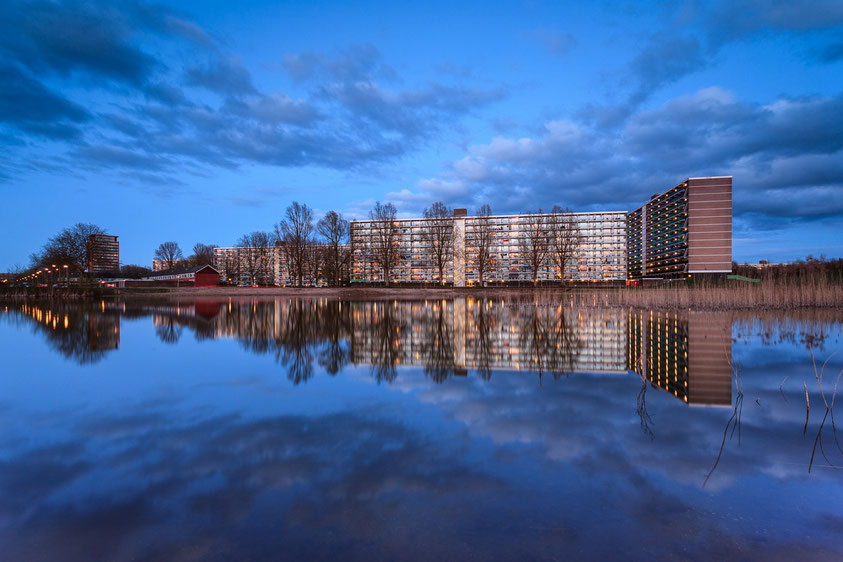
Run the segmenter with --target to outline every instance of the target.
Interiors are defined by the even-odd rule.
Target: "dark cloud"
[[[843,25],[843,4],[836,0],[796,0],[788,2],[778,2],[774,0],[741,0],[735,1],[723,0],[707,5],[701,4],[696,7],[700,10],[699,15],[706,25],[708,33],[717,41],[725,41],[740,38],[761,31],[805,32],[829,29]]]
[[[297,54],[288,53],[284,55],[282,63],[285,70],[295,81],[305,81],[317,79],[330,81],[349,82],[366,81],[380,79],[394,80],[397,76],[394,69],[383,62],[381,54],[377,48],[370,44],[356,44],[331,54],[321,52],[307,51]]]
[[[45,2],[25,2],[13,1],[0,12],[0,51],[37,73],[51,72],[66,76],[74,72],[84,72],[91,76],[139,85],[145,81],[158,63],[155,58],[142,50],[132,39],[134,24],[120,7],[109,3]]]
[[[144,93],[151,99],[169,106],[183,105],[187,103],[187,99],[184,92],[180,89],[169,84],[163,83],[151,83],[144,86]]]
[[[843,60],[843,41],[828,44],[817,57],[822,63],[834,63]]]
[[[311,104],[304,100],[294,100],[281,93],[264,95],[244,100],[238,99],[227,99],[222,111],[230,111],[242,117],[251,119],[268,124],[283,123],[302,126],[310,124],[317,118],[318,112]]]
[[[143,170],[160,170],[166,167],[166,162],[164,158],[150,155],[141,150],[111,145],[92,145],[80,147],[75,151],[81,159],[91,163],[97,163],[109,167],[132,168]]]
[[[89,118],[89,114],[83,108],[53,92],[36,79],[29,76],[15,66],[0,66],[0,83],[4,84],[0,90],[0,121],[14,126],[21,130],[35,135],[61,139],[72,138],[80,135],[76,124]]]
[[[462,88],[434,83],[411,89],[388,89],[380,81],[396,81],[396,74],[373,45],[354,45],[331,54],[311,52],[285,56],[284,66],[294,79],[312,84],[311,92],[303,98],[294,98],[282,91],[260,91],[250,73],[238,58],[224,53],[209,35],[188,18],[164,8],[139,2],[119,4],[15,3],[2,14],[0,50],[17,63],[2,68],[7,87],[0,95],[0,120],[15,128],[7,136],[23,147],[28,136],[46,137],[53,140],[76,139],[59,158],[65,167],[127,174],[142,183],[165,184],[175,174],[211,166],[233,168],[244,163],[350,169],[394,159],[420,147],[457,118],[501,98],[503,91]],[[177,64],[164,64],[145,50],[145,43],[153,33],[167,45],[187,53],[183,71],[175,70]],[[52,91],[46,84],[96,89],[101,95],[87,99],[85,107]],[[210,101],[196,88],[219,94],[217,101]],[[12,168],[5,168],[4,177],[14,177]],[[33,75],[48,80],[43,85]]]
[[[651,37],[644,48],[633,58],[630,64],[630,72],[638,84],[631,97],[630,102],[634,105],[638,104],[649,96],[652,92],[665,85],[671,83],[688,74],[703,69],[707,62],[702,50],[702,46],[696,38],[692,36],[677,35],[672,33],[660,33]]]
[[[191,85],[201,87],[220,94],[227,95],[253,94],[257,92],[249,72],[236,57],[215,57],[213,60],[202,66],[195,66],[188,69],[186,73],[187,82]]]
[[[337,83],[327,86],[323,91],[325,97],[336,101],[349,112],[349,117],[374,127],[369,128],[375,131],[381,130],[401,132],[409,137],[426,136],[436,131],[440,123],[446,123],[448,117],[465,113],[474,108],[486,105],[503,97],[503,92],[499,90],[472,90],[448,87],[438,84],[432,84],[428,89],[397,91],[386,90],[373,82],[355,82],[353,83]]]

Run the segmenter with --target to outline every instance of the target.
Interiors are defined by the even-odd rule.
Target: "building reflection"
[[[82,363],[97,361],[120,344],[120,316],[131,318],[151,317],[157,337],[164,343],[177,344],[186,328],[198,339],[234,338],[250,353],[272,355],[293,384],[305,383],[314,375],[316,366],[333,376],[349,364],[368,365],[375,380],[388,383],[395,379],[401,366],[420,367],[426,377],[437,383],[473,374],[488,380],[496,371],[525,372],[556,378],[588,373],[624,376],[634,372],[653,387],[659,388],[687,404],[728,405],[731,400],[731,351],[730,320],[724,315],[689,312],[667,312],[593,308],[572,308],[540,300],[485,299],[465,298],[418,301],[376,301],[360,302],[305,298],[301,299],[243,300],[138,303],[122,302],[65,305],[5,307],[5,315],[36,324],[47,336],[48,343],[61,353]]]
[[[689,404],[702,405],[731,405],[731,339],[730,320],[726,315],[700,312],[628,311],[628,368],[655,386]]]

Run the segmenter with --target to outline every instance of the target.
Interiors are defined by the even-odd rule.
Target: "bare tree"
[[[160,244],[154,253],[155,259],[163,261],[165,265],[165,269],[171,269],[175,267],[178,261],[183,260],[183,254],[177,242],[172,241],[168,241]]]
[[[533,285],[538,286],[538,276],[540,268],[545,265],[550,252],[548,217],[540,209],[535,213],[528,214],[521,222],[521,234],[518,241],[521,257],[530,267]]]
[[[324,272],[326,279],[331,286],[339,286],[342,282],[343,272],[350,261],[352,254],[349,242],[349,221],[345,220],[342,215],[334,211],[330,211],[317,223],[316,228],[327,244],[326,252],[324,256]]]
[[[491,209],[488,204],[484,204],[478,209],[474,223],[473,239],[471,244],[473,249],[472,258],[479,275],[479,283],[481,287],[485,286],[485,275],[491,264],[491,259],[493,240],[491,217]]]
[[[193,265],[214,265],[214,250],[217,245],[209,245],[201,243],[196,243],[193,248],[193,253],[189,259]]]
[[[314,228],[313,221],[313,211],[305,204],[294,202],[286,208],[285,218],[275,226],[276,239],[283,243],[283,250],[286,256],[290,271],[296,285],[301,287],[307,267],[307,246],[313,242],[312,237]]]
[[[555,265],[559,270],[561,278],[564,284],[566,269],[571,260],[575,257],[579,249],[581,241],[581,234],[573,217],[570,209],[554,206],[550,217],[549,230],[552,257]]]
[[[421,235],[429,249],[433,264],[438,273],[439,284],[444,286],[444,270],[453,253],[454,243],[454,230],[453,211],[440,201],[433,204],[424,210],[425,223],[421,230]]]
[[[320,277],[323,277],[323,272],[327,247],[324,245],[313,242],[306,247],[305,272],[306,277],[309,281],[310,285],[318,285]]]
[[[107,232],[96,224],[78,223],[73,226],[64,229],[48,240],[40,252],[35,253],[31,256],[32,266],[37,267],[44,265],[67,265],[72,272],[77,274],[85,272],[88,266],[88,237],[93,234],[103,234]]]
[[[382,271],[384,283],[388,286],[391,280],[391,272],[400,257],[399,245],[399,230],[396,221],[397,210],[392,203],[382,204],[377,201],[375,206],[369,213],[370,220],[373,221],[370,239],[369,251],[373,262],[379,265]]]
[[[235,251],[227,251],[220,262],[216,262],[216,267],[222,267],[226,278],[227,282],[235,284],[239,284],[241,280],[242,266],[239,252]]]
[[[270,276],[269,271],[270,267],[269,250],[269,245],[270,237],[268,233],[261,231],[256,231],[249,234],[243,235],[238,242],[238,246],[245,249],[245,254],[242,261],[244,267],[252,285],[266,284]]]

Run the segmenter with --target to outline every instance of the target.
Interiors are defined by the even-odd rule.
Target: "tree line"
[[[272,271],[274,248],[281,254],[288,278],[294,286],[301,287],[307,284],[318,284],[321,279],[331,286],[348,284],[352,253],[349,241],[350,224],[341,213],[331,210],[316,222],[313,210],[307,205],[294,201],[287,208],[282,219],[269,231],[255,231],[242,235],[236,243],[237,250],[233,252],[221,252],[216,261],[216,266],[223,271],[229,280],[239,280],[245,277],[251,285],[273,284],[274,278]]]
[[[316,222],[313,209],[294,200],[287,208],[282,219],[267,231],[258,230],[242,235],[235,245],[238,251],[215,254],[216,244],[196,243],[187,258],[177,241],[163,241],[154,251],[154,259],[162,263],[165,270],[200,265],[214,265],[231,280],[247,279],[253,285],[274,284],[273,255],[280,252],[290,284],[298,287],[323,281],[330,286],[348,285],[354,250],[349,221],[333,209]],[[482,287],[495,264],[495,239],[491,208],[486,203],[476,210],[471,229],[459,245],[454,226],[453,210],[439,200],[423,210],[425,220],[415,234],[429,251],[420,265],[434,271],[438,284],[445,285],[447,265],[456,257],[465,258],[477,272]],[[519,250],[532,275],[533,282],[537,284],[540,269],[552,263],[564,272],[579,246],[580,236],[566,209],[555,206],[548,215],[539,210],[521,220],[522,235],[519,239]],[[396,207],[391,203],[376,202],[368,214],[372,231],[360,249],[361,255],[380,271],[384,282],[390,284],[395,269],[405,257],[406,249],[402,248]],[[71,275],[84,275],[88,264],[88,237],[92,234],[105,234],[106,230],[94,224],[79,223],[61,231],[31,256],[31,269],[51,264],[68,264]],[[144,277],[153,274],[149,268],[137,265],[122,265],[119,270],[102,276]]]

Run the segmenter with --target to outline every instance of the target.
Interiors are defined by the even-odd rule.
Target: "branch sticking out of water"
[[[806,383],[803,380],[803,384],[806,400],[806,417],[805,424],[803,428],[803,437],[806,435],[809,418],[810,405],[809,400],[809,396]]]

